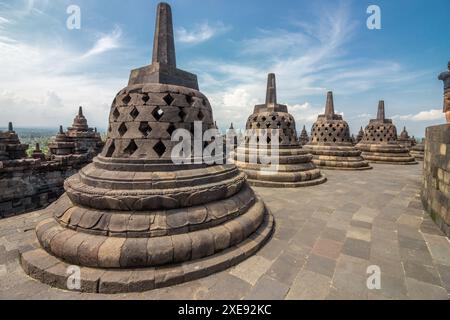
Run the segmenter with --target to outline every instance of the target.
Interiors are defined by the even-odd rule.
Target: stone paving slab
[[[248,260],[228,270],[203,278],[176,286],[145,292],[113,295],[70,292],[49,287],[25,275],[19,264],[18,253],[31,250],[37,247],[33,229],[38,222],[47,218],[40,211],[0,220],[0,299],[224,299],[263,299],[267,300],[284,299],[448,299],[450,292],[450,242],[423,210],[419,198],[421,178],[420,166],[374,165],[374,170],[359,172],[325,171],[329,181],[325,184],[308,188],[279,190],[255,188],[276,218],[276,231],[269,243]],[[376,265],[381,268],[381,289],[372,291],[367,288],[367,266]]]

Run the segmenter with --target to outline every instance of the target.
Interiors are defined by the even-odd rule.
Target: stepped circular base
[[[322,173],[320,177],[313,180],[306,181],[292,182],[281,182],[271,181],[253,180],[249,178],[248,177],[247,181],[250,185],[255,187],[274,188],[291,188],[308,187],[312,186],[319,185],[326,182],[327,180],[326,175],[325,177]]]
[[[398,165],[415,165],[419,163],[412,157],[408,155],[409,156],[398,156],[400,157],[392,156],[384,156],[383,154],[375,153],[363,153],[362,156],[368,161],[372,163],[380,163]]]
[[[266,211],[263,222],[252,235],[240,243],[212,256],[201,259],[188,261],[180,264],[157,267],[130,269],[109,269],[80,267],[80,288],[68,287],[70,269],[73,273],[73,266],[56,258],[42,249],[33,250],[21,254],[20,261],[24,270],[29,276],[50,286],[65,290],[110,294],[149,291],[154,289],[166,287],[198,279],[229,268],[243,261],[258,251],[272,235],[275,224],[272,214]]]
[[[411,150],[410,152],[411,156],[413,156],[416,160],[420,161],[424,161],[424,152],[417,151]]]
[[[367,161],[364,160],[361,156],[361,152],[352,146],[312,145],[308,145],[303,147],[313,155],[313,163],[321,169],[338,170],[359,170],[359,171],[372,169]]]
[[[401,146],[397,144],[365,144],[361,143],[357,145],[358,150],[362,150],[362,157],[367,161],[374,163],[379,163],[399,165],[414,165],[419,163],[410,155],[408,150]]]
[[[313,186],[326,182],[327,180],[312,161],[312,155],[298,146],[286,147],[275,150],[273,154],[277,156],[278,164],[264,164],[259,154],[260,151],[256,148],[238,148],[237,153],[232,155],[238,168],[242,170],[247,176],[247,182],[252,186],[278,188],[293,188]]]
[[[319,161],[313,160],[314,163],[320,168],[324,170],[331,170],[350,171],[365,171],[374,169],[370,165],[365,167],[359,167],[343,166],[343,162],[338,162],[332,163],[328,162],[325,165],[323,161]]]

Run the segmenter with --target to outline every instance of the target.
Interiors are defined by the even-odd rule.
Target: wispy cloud
[[[120,27],[116,26],[112,32],[108,34],[101,36],[96,42],[92,48],[85,53],[82,57],[83,59],[98,55],[114,49],[120,48],[121,44],[120,42],[122,34],[122,31]]]
[[[86,112],[90,118],[90,123],[101,127],[105,126],[110,102],[114,96],[115,92],[123,85],[123,80],[112,77],[106,78],[98,74],[98,70],[89,72],[84,67],[87,63],[91,63],[103,53],[116,47],[121,34],[120,29],[115,29],[110,34],[100,38],[86,54],[67,46],[53,41],[34,43],[17,39],[14,34],[10,34],[0,29],[0,83],[2,84],[0,92],[0,108],[3,121],[13,121],[19,126],[51,126],[57,128],[58,124],[69,125],[68,119],[72,119],[78,105],[86,106]]]
[[[430,121],[443,119],[443,117],[442,110],[438,109],[433,109],[426,111],[422,111],[416,114],[402,115],[396,115],[391,118],[395,119],[406,120],[418,122],[421,121]]]
[[[189,44],[198,44],[206,41],[220,34],[227,32],[230,28],[229,26],[225,26],[222,22],[218,22],[212,25],[206,22],[194,26],[193,30],[188,30],[182,27],[176,29],[176,38],[178,42]]]

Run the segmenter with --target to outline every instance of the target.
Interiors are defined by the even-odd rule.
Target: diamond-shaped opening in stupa
[[[168,128],[167,131],[168,132],[171,137],[173,133],[176,129],[176,127],[171,123]]]
[[[120,113],[116,107],[115,110],[113,112],[113,116],[116,121],[119,117],[120,115]]]
[[[132,155],[137,151],[138,147],[135,142],[134,140],[131,140],[129,144],[125,150],[124,151],[125,154],[127,154],[131,156]]]
[[[141,122],[139,127],[139,131],[146,137],[151,133],[152,129],[148,123],[149,122]]]
[[[169,107],[171,105],[174,100],[174,98],[169,94],[167,94],[163,99]]]
[[[198,114],[198,118],[199,120],[203,120],[205,116],[204,115],[202,111],[200,110]]]
[[[164,113],[164,112],[160,107],[156,107],[153,111],[152,114],[154,118],[158,121],[163,117]]]
[[[137,117],[138,117],[140,113],[139,112],[135,106],[132,111],[131,110],[130,114],[134,121]]]
[[[108,158],[112,157],[113,153],[114,155],[115,149],[115,142],[113,141],[109,147],[105,156]]]
[[[180,108],[180,110],[179,114],[178,114],[182,121],[184,121],[185,118],[187,114],[185,113],[183,108]]]
[[[155,144],[153,148],[156,153],[157,153],[159,157],[162,157],[166,150],[166,147],[162,141],[159,141],[159,142]]]
[[[126,133],[128,130],[128,129],[125,123],[122,123],[119,127],[118,131],[121,137],[123,137]]]
[[[131,97],[128,93],[122,100],[122,102],[126,105],[131,101]]]

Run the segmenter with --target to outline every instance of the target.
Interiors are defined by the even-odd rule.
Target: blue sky
[[[421,137],[426,126],[442,123],[442,84],[437,79],[438,73],[445,70],[450,56],[449,26],[450,0],[423,1],[414,0],[367,1],[361,0],[341,1],[169,0],[173,10],[178,67],[198,75],[201,89],[210,99],[216,119],[223,130],[232,122],[242,128],[254,105],[264,101],[267,72],[276,72],[279,102],[287,104],[296,118],[298,130],[305,124],[309,128],[319,113],[323,112],[327,90],[334,91],[336,111],[343,113],[355,134],[375,115],[378,99],[386,100],[387,115],[394,119],[399,131],[406,125],[411,134]],[[156,1],[144,0],[121,1],[117,0],[0,0],[0,111],[2,122],[12,121],[19,127],[54,127],[70,125],[79,105],[83,105],[90,124],[102,128],[106,127],[110,105],[117,91],[126,86],[130,70],[148,64],[151,57]],[[366,27],[367,7],[373,3],[381,8],[382,30],[370,30]],[[73,3],[81,8],[81,30],[66,29],[67,7]]]

